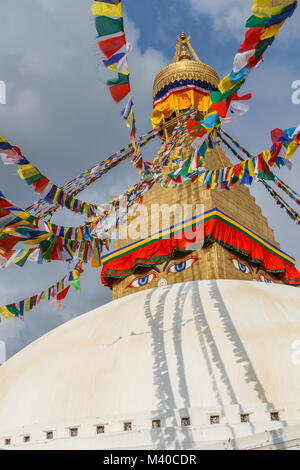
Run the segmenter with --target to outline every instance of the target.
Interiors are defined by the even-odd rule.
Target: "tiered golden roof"
[[[178,80],[189,79],[201,80],[217,87],[220,80],[218,75],[215,69],[201,61],[190,44],[190,36],[186,37],[184,31],[178,39],[178,41],[174,58],[173,63],[165,67],[159,72],[155,78],[154,83],[153,97],[166,86]],[[191,60],[193,56],[194,60]]]

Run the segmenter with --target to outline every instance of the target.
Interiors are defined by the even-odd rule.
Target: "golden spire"
[[[177,39],[177,43],[173,63],[165,67],[159,72],[155,78],[154,83],[153,97],[166,86],[177,80],[193,79],[205,81],[212,85],[217,86],[219,82],[219,77],[216,71],[210,66],[201,61],[195,52],[190,42],[191,36],[187,36],[183,31]]]
[[[176,51],[174,56],[173,63],[183,60],[192,60],[192,55],[196,62],[201,63],[201,61],[195,52],[190,43],[191,36],[186,36],[184,32],[182,32],[180,36],[181,37],[177,37],[178,42],[176,47]]]

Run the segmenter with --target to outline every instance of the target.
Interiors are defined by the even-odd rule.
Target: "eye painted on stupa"
[[[167,273],[177,273],[182,272],[191,267],[194,263],[198,261],[198,257],[189,257],[182,261],[174,263],[170,266],[169,267]]]
[[[157,278],[157,276],[156,274],[152,272],[145,276],[141,277],[137,277],[131,281],[131,283],[126,287],[131,288],[136,288],[143,287],[149,284],[153,279]]]
[[[258,274],[260,275],[258,277],[259,281],[267,283],[273,283],[273,281],[262,274]]]
[[[242,272],[246,274],[250,274],[251,273],[251,269],[250,268],[247,264],[243,263],[237,259],[235,258],[231,258],[230,260],[234,267],[238,269]]]

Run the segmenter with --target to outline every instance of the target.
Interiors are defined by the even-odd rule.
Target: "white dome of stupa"
[[[20,448],[47,449],[129,449],[262,448],[286,446],[296,448],[300,441],[300,290],[283,285],[229,280],[188,282],[139,292],[112,302],[77,318],[48,333],[17,354],[0,368],[0,447],[8,449]]]

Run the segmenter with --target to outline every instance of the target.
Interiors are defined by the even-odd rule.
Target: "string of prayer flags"
[[[100,41],[98,44],[100,49],[106,57],[103,61],[104,67],[117,73],[117,77],[111,79],[106,82],[113,100],[118,104],[122,101],[129,95],[128,103],[122,111],[121,115],[130,129],[130,137],[133,143],[134,149],[132,153],[132,164],[138,168],[143,175],[147,167],[144,163],[141,154],[140,142],[136,137],[136,122],[134,114],[130,82],[130,75],[127,61],[127,57],[132,48],[131,44],[126,41],[121,0],[96,1],[93,6],[92,11],[95,18],[96,26],[98,37],[113,36]],[[124,47],[124,52],[119,51]]]
[[[275,200],[277,205],[286,211],[287,215],[297,224],[300,225],[300,215],[292,208],[289,205],[275,190],[264,181],[262,181],[262,182],[269,193]]]
[[[297,1],[271,0],[254,0],[252,11],[254,14],[248,20],[246,24],[247,30],[244,41],[234,58],[232,71],[221,80],[218,86],[218,91],[210,91],[210,97],[212,104],[210,113],[208,114],[209,122],[201,121],[191,121],[189,125],[190,134],[195,137],[202,137],[206,133],[210,134],[212,130],[220,128],[222,122],[231,122],[233,114],[241,115],[248,111],[249,107],[240,101],[251,99],[252,94],[247,94],[241,97],[237,94],[251,71],[254,68],[262,61],[264,52],[273,42],[276,36],[287,19],[292,16],[297,6]]]
[[[25,181],[29,185],[33,186],[35,192],[42,195],[44,194],[44,199],[51,204],[58,204],[63,207],[67,208],[71,211],[84,215],[85,213],[88,217],[103,213],[103,207],[81,201],[66,193],[60,188],[54,184],[46,177],[22,155],[21,151],[18,147],[12,146],[2,137],[0,137],[1,141],[6,143],[7,146],[10,146],[11,150],[10,156],[8,160],[6,155],[0,154],[4,164],[17,164],[18,168],[18,173],[21,179]],[[15,153],[17,158],[11,158]]]
[[[244,42],[240,47],[237,54],[235,56],[232,71],[219,82],[219,91],[210,94],[213,104],[212,108],[216,110],[222,118],[226,118],[228,114],[231,114],[230,108],[232,101],[239,100],[248,99],[252,96],[249,94],[242,97],[237,96],[238,91],[244,83],[246,78],[254,67],[255,67],[262,61],[263,55],[266,50],[273,42],[287,18],[292,16],[297,6],[297,1],[277,1],[277,7],[273,8],[274,0],[264,1],[264,7],[258,6],[261,2],[254,0],[252,11],[259,12],[258,16],[253,15],[248,20],[246,24],[247,31]]]
[[[127,56],[131,49],[131,45],[126,42],[123,19],[122,4],[121,0],[111,0],[109,1],[96,1],[92,8],[92,12],[95,17],[95,21],[98,37],[122,33],[121,36],[116,36],[103,40],[98,43],[100,49],[107,58],[103,61],[104,65],[109,69],[114,71],[119,75],[115,78],[107,81],[108,86],[112,97],[117,104],[124,99],[130,92],[129,74],[127,62]],[[117,52],[125,45],[125,52],[121,53]]]
[[[80,277],[83,272],[81,261],[75,265],[77,266],[71,271],[59,281],[49,287],[45,290],[26,299],[10,304],[4,306],[0,306],[0,313],[5,320],[16,317],[23,317],[25,312],[29,312],[43,300],[47,300],[52,308],[63,307],[62,300],[65,299],[69,291],[71,285],[75,282],[77,287],[76,291],[80,292]],[[69,282],[68,286],[64,285]],[[79,282],[79,290],[78,287],[78,280]]]
[[[5,251],[11,251],[17,243],[22,242],[26,244],[39,244],[49,239],[53,240],[53,238],[62,240],[66,243],[69,241],[75,241],[80,242],[89,241],[93,239],[92,231],[94,223],[90,222],[85,225],[76,227],[64,227],[44,221],[24,211],[16,206],[0,192],[0,248]],[[64,248],[61,245],[61,250]]]
[[[276,201],[276,205],[285,210],[289,217],[300,226],[300,215],[274,190],[265,180],[259,179],[259,182],[263,184],[266,189],[273,199]],[[274,176],[273,182],[281,189],[293,199],[296,203],[300,205],[300,196],[285,183],[281,180],[275,175]],[[240,161],[244,161],[243,157],[240,156],[226,140],[220,133],[221,142],[222,141]],[[245,153],[248,157],[252,158],[250,153],[245,149],[228,134],[223,131],[222,133],[226,135],[232,142],[235,145]],[[249,160],[246,161],[249,162]]]
[[[118,152],[109,157],[100,163],[87,170],[67,183],[62,187],[63,191],[72,196],[76,195],[96,181],[113,168],[128,158],[132,156],[133,145],[130,143]],[[57,204],[50,204],[45,199],[41,199],[30,206],[27,211],[42,218],[50,216],[51,217],[60,206]],[[139,138],[141,148],[144,146],[159,134],[160,128],[154,129],[148,132]]]

